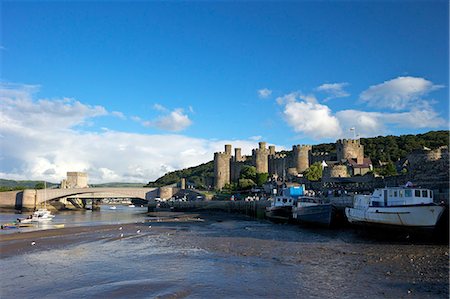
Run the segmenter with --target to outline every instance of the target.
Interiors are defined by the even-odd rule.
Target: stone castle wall
[[[275,146],[267,146],[266,142],[259,142],[259,147],[252,150],[252,156],[242,156],[241,149],[236,148],[234,157],[231,154],[231,145],[225,145],[225,153],[214,153],[214,188],[220,190],[227,184],[231,182],[236,182],[244,165],[250,165],[255,166],[257,173],[268,173],[270,177],[275,176],[281,177],[285,175],[297,176],[309,168],[312,163],[324,161],[338,161],[341,159],[356,159],[358,164],[362,164],[364,157],[364,149],[359,140],[338,140],[336,144],[337,155],[326,153],[320,153],[312,154],[312,146],[308,145],[294,145],[291,152],[287,154],[276,153]],[[350,175],[346,165],[336,165],[325,169],[330,177],[347,177]]]
[[[225,185],[230,183],[231,173],[230,169],[231,153],[231,145],[225,145],[225,153],[217,152],[214,155],[214,176],[215,180],[214,185],[215,189],[222,189]]]
[[[362,164],[363,163],[364,155],[364,149],[363,145],[360,144],[360,140],[359,139],[353,140],[347,140],[343,139],[345,140],[338,140],[336,144],[336,149],[337,161],[351,159],[356,159],[358,164]]]
[[[258,149],[254,149],[252,153],[253,161],[254,164],[256,168],[256,172],[259,173],[267,173],[269,172],[268,167],[268,163],[269,151],[266,147],[266,142],[259,142],[259,147]]]
[[[309,168],[310,164],[310,154],[312,150],[312,146],[308,145],[294,145],[292,149],[294,163],[293,168],[295,168],[296,169],[298,173],[302,173],[307,169]]]

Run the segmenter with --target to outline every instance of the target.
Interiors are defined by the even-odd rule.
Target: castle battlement
[[[292,148],[294,151],[308,150],[312,150],[312,146],[310,145],[293,145]]]
[[[360,139],[340,139],[336,141],[336,145],[361,145],[360,143]]]

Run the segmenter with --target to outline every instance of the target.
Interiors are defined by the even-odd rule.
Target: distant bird
[[[123,232],[122,234],[120,234],[121,239],[124,235]]]
[[[149,225],[149,229],[150,228],[153,226]]]
[[[122,230],[122,227],[119,227],[119,230]]]
[[[37,243],[33,241],[32,243],[31,241],[31,245],[35,245]]]

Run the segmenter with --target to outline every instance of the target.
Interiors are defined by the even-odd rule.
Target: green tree
[[[239,178],[239,188],[242,190],[246,190],[250,189],[254,186],[256,185],[254,181],[250,179],[245,179],[241,178],[240,180]]]
[[[384,176],[392,176],[397,175],[397,172],[394,164],[390,161],[387,164],[380,169],[379,173]]]
[[[322,166],[320,162],[317,162],[313,164],[303,173],[308,180],[313,181],[317,181],[321,179],[322,177]]]
[[[253,181],[254,183],[256,180],[256,167],[247,165],[244,165],[241,170],[240,173],[240,179],[249,179]]]
[[[235,183],[228,183],[224,185],[223,190],[234,191],[238,188],[237,187]]]
[[[267,182],[269,175],[268,173],[257,173],[256,176],[256,185],[261,186],[265,183]]]
[[[40,182],[35,185],[35,189],[44,189],[45,185],[44,182]]]

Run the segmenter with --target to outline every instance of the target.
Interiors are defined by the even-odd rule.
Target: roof
[[[354,168],[370,168],[370,167],[372,164],[372,162],[370,158],[364,158],[362,164],[357,164],[357,163],[356,159],[348,159],[348,163]]]

